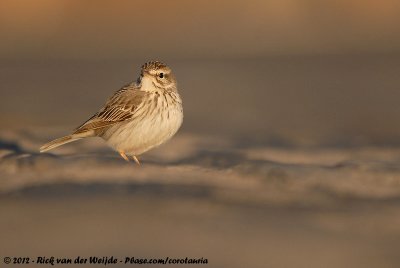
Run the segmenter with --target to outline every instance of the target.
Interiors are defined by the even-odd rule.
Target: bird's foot
[[[123,159],[124,159],[128,162],[129,162],[129,158],[127,156],[123,151],[119,151],[119,153]]]
[[[132,157],[132,158],[139,166],[140,164],[140,163],[138,159],[134,154]]]

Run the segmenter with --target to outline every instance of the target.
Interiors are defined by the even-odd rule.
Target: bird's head
[[[146,63],[141,67],[141,71],[140,76],[138,80],[138,84],[139,84],[142,90],[150,91],[159,90],[163,90],[176,91],[176,81],[171,69],[165,64],[158,61],[151,61]]]

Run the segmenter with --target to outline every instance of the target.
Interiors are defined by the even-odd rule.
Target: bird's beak
[[[141,84],[144,77],[149,77],[150,75],[148,71],[146,71],[142,70],[140,75],[138,79],[137,78],[137,83],[140,84]]]
[[[144,76],[140,75],[137,79],[136,83],[139,85],[141,84],[142,78]]]

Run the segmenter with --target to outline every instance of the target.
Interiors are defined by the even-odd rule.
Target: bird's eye
[[[159,77],[162,78],[164,77],[164,73],[159,73]]]

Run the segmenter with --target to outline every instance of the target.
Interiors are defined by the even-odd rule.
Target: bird
[[[176,79],[170,67],[159,61],[149,61],[142,65],[139,77],[134,81],[124,86],[118,90],[109,98],[101,109],[86,121],[66,136],[50,141],[39,148],[41,153],[45,152],[65,144],[89,137],[101,137],[112,148],[119,153],[122,158],[129,162],[129,156],[140,166],[140,162],[138,156],[164,143],[177,133],[183,121],[183,111],[182,100],[178,92]]]

